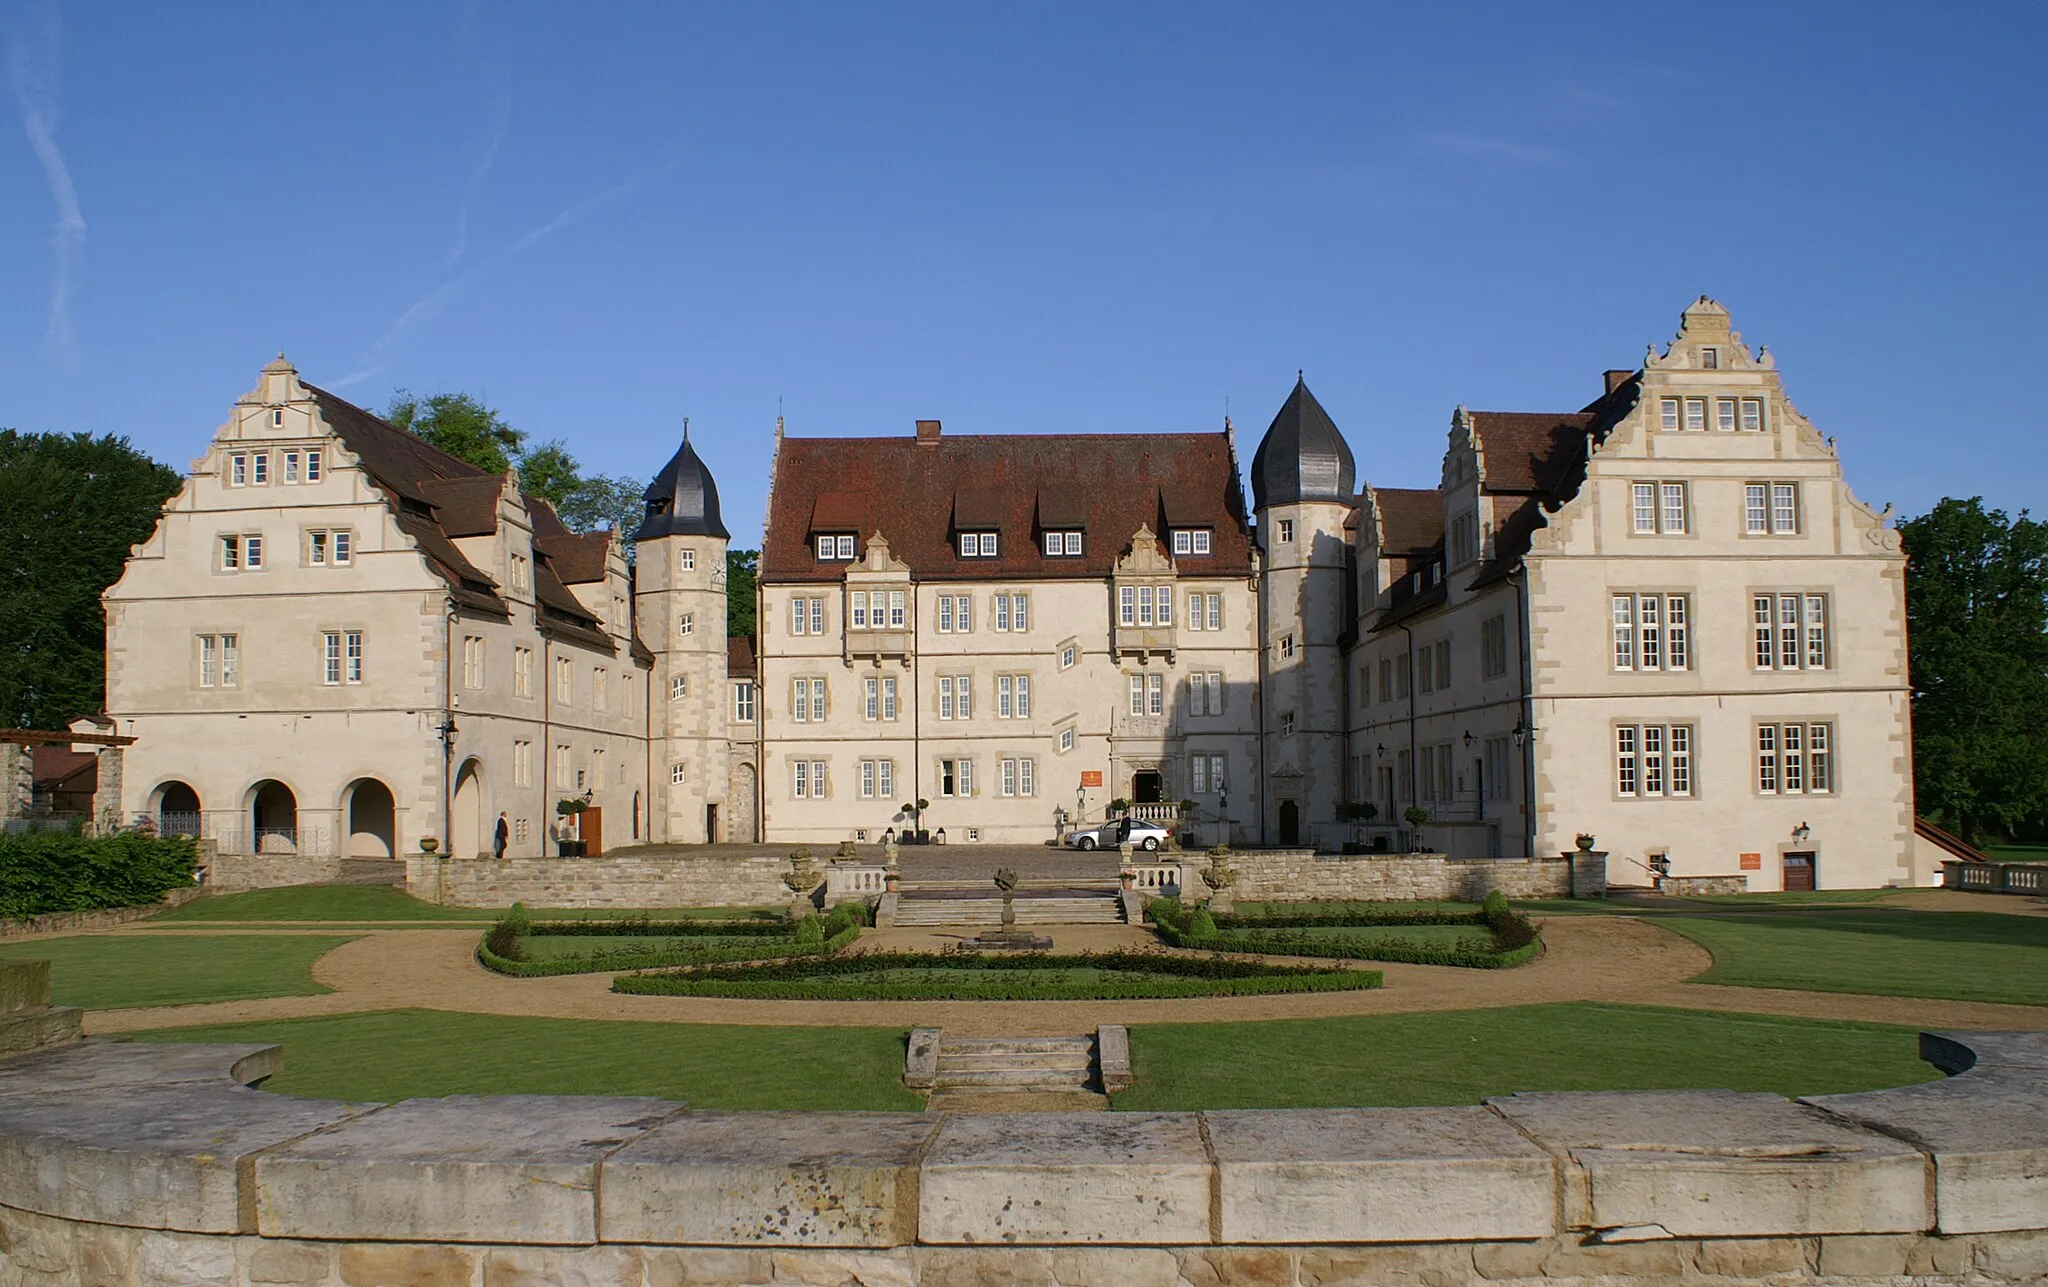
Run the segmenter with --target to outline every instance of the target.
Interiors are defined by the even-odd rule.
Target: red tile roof
[[[730,678],[751,678],[757,674],[754,637],[748,636],[729,636],[727,642],[727,673]]]
[[[562,582],[571,585],[598,582],[605,579],[611,536],[610,531],[595,531],[586,533],[573,533],[537,538],[536,543]]]
[[[1483,485],[1488,494],[1531,493],[1554,494],[1561,488],[1573,462],[1583,455],[1585,435],[1596,419],[1591,412],[1567,413],[1471,412],[1471,417],[1485,457]]]
[[[1213,531],[1211,556],[1179,559],[1184,573],[1249,574],[1251,544],[1233,452],[1223,433],[1197,434],[1004,435],[840,439],[783,438],[778,450],[760,574],[768,582],[837,581],[846,565],[815,560],[812,537],[821,522],[865,540],[879,530],[920,579],[1105,578],[1141,525],[1162,534],[1170,511],[1176,526],[1209,526]],[[958,558],[956,518],[971,527],[1000,532],[999,558]],[[1076,557],[1045,558],[1040,537],[1047,527],[1069,530],[1084,530],[1084,554]]]
[[[1382,527],[1379,537],[1382,549],[1392,553],[1417,553],[1427,551],[1442,542],[1444,531],[1443,500],[1435,489],[1375,488],[1373,493],[1378,505]]]

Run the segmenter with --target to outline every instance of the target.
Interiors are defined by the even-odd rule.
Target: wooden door
[[[590,805],[579,816],[579,835],[584,843],[584,857],[595,857],[601,855],[603,846],[602,808]]]
[[[1816,869],[1815,854],[1811,852],[1788,852],[1783,855],[1783,881],[1782,888],[1786,891],[1812,891],[1816,889]]]

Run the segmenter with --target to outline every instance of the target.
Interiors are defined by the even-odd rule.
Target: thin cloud
[[[58,75],[61,28],[58,11],[52,6],[46,8],[41,50],[33,49],[28,35],[18,33],[9,40],[9,78],[21,110],[25,134],[45,174],[57,212],[52,228],[53,273],[47,336],[58,357],[68,365],[76,358],[70,307],[78,264],[84,251],[87,230],[69,168],[56,141],[58,118]]]
[[[1561,151],[1544,145],[1523,143],[1480,134],[1458,131],[1436,131],[1418,138],[1417,145],[1423,150],[1498,165],[1509,165],[1532,168],[1553,166],[1563,163],[1567,158]]]
[[[467,249],[470,212],[486,178],[494,165],[496,156],[509,128],[512,103],[509,89],[501,97],[496,125],[481,158],[468,179],[457,209],[455,238],[449,260],[451,264],[461,261]]]
[[[371,346],[360,369],[332,382],[329,387],[338,389],[367,379],[381,371],[384,357],[397,343],[439,315],[463,291],[497,272],[517,257],[641,185],[646,180],[670,167],[666,164],[645,171],[568,208],[521,236],[507,247],[442,284],[407,308]]]

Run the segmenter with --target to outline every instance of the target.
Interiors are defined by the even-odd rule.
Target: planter
[[[1134,889],[1135,874],[1134,870],[1128,867],[1123,867],[1120,872],[1121,888],[1128,891]]]
[[[579,840],[563,840],[558,843],[559,855],[563,857],[586,857],[586,842]]]

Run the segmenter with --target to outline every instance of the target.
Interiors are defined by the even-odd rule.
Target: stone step
[[[935,1078],[934,1089],[942,1090],[975,1087],[1010,1089],[1086,1087],[1093,1078],[1089,1068],[1072,1071],[1054,1071],[1035,1069],[991,1069],[964,1071],[947,1071],[942,1068]]]
[[[1019,1038],[1003,1038],[943,1037],[939,1046],[939,1053],[990,1054],[1012,1054],[1046,1052],[1066,1054],[1093,1054],[1095,1039],[1085,1036],[1071,1037]]]
[[[1002,906],[1000,898],[962,898],[928,899],[902,898],[896,905],[894,924],[898,926],[949,926],[1000,925]],[[1017,925],[1117,924],[1124,920],[1121,901],[1108,893],[1099,897],[1016,900],[1013,904]]]
[[[959,1054],[942,1051],[937,1059],[937,1069],[942,1079],[949,1073],[987,1071],[1015,1071],[1074,1072],[1087,1073],[1093,1066],[1093,1053],[1068,1054],[1055,1052],[1022,1054],[1016,1053]]]
[[[1043,1091],[1021,1091],[1003,1088],[958,1087],[931,1094],[927,1103],[926,1112],[1005,1113],[1056,1112],[1060,1113],[1109,1111],[1108,1097],[1100,1092],[1069,1087]]]

